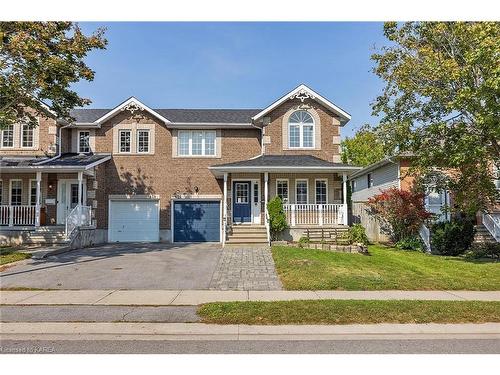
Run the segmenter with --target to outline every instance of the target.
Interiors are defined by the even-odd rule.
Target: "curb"
[[[1,339],[82,340],[173,340],[275,340],[363,340],[424,339],[500,339],[500,323],[465,324],[397,324],[342,325],[293,325],[271,326],[229,325],[218,325],[198,323],[1,323]]]

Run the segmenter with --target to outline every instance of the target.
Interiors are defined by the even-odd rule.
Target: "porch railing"
[[[494,238],[498,242],[500,242],[500,215],[496,214],[491,214],[486,212],[482,212],[482,220],[483,224]]]
[[[419,234],[426,248],[426,251],[430,253],[431,251],[431,245],[430,238],[431,234],[429,228],[423,224],[422,225],[419,230]]]
[[[35,225],[37,213],[36,206],[32,206],[22,205],[18,206],[8,205],[0,205],[0,225],[17,226],[31,226]]]
[[[346,205],[342,204],[284,204],[283,206],[287,219],[288,225],[292,227],[300,225],[342,225],[345,223],[344,219],[347,214]]]
[[[91,207],[87,206],[77,205],[68,215],[66,218],[65,233],[67,238],[69,239],[76,228],[83,226],[90,226],[92,222],[91,219]]]

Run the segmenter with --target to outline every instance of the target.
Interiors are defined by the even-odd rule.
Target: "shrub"
[[[390,230],[390,234],[395,242],[397,242],[402,239],[417,236],[420,228],[424,221],[432,215],[425,210],[424,197],[423,193],[404,191],[394,188],[390,188],[381,192],[381,193],[370,198],[367,203],[370,212],[374,215],[376,219],[389,226]]]
[[[268,202],[269,223],[270,227],[271,236],[273,240],[277,239],[279,233],[288,228],[286,217],[283,207],[282,202],[280,197],[276,196]]]
[[[298,244],[299,242],[299,247],[301,247],[301,249],[305,245],[310,243],[310,239],[308,237],[304,236],[303,236],[299,239]]]
[[[349,240],[351,244],[354,243],[361,243],[365,245],[369,245],[369,241],[365,231],[365,228],[360,224],[355,224],[349,228]]]
[[[483,258],[490,258],[500,260],[500,243],[481,243],[477,244],[473,244],[470,249],[466,254],[467,257],[476,259]]]
[[[409,237],[401,239],[395,244],[395,247],[401,250],[423,251],[424,251],[424,246],[420,237],[414,236],[410,237]]]
[[[475,232],[472,220],[468,219],[458,219],[451,222],[442,222],[434,224],[431,228],[431,246],[433,251],[443,255],[450,255],[454,256],[462,254],[469,249],[473,241]]]

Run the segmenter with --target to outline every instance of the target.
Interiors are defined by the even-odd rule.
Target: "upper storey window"
[[[2,142],[2,147],[12,147],[14,146],[13,142],[14,138],[14,125],[7,125],[1,132],[2,137],[1,144]]]
[[[90,132],[88,131],[79,131],[78,134],[78,152],[81,153],[88,153],[91,151],[90,146]]]
[[[34,143],[34,128],[26,124],[23,124],[21,128],[22,147],[26,147],[30,148],[33,147]]]
[[[178,156],[216,156],[216,131],[194,131],[180,130],[178,136]]]
[[[301,110],[295,112],[290,116],[288,125],[289,127],[288,131],[289,137],[289,148],[314,148],[315,130],[315,124],[313,118],[307,111]]]

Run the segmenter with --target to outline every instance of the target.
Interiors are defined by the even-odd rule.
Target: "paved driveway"
[[[23,287],[57,289],[208,289],[222,252],[221,246],[212,244],[194,244],[186,245],[127,243],[129,244],[109,244],[92,248],[78,250],[54,256],[41,260],[29,260],[26,264],[14,266],[0,273],[0,284],[1,288],[16,287]]]

